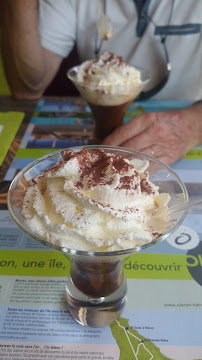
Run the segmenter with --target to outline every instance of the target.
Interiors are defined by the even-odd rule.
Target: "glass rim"
[[[186,208],[183,212],[183,214],[176,224],[170,231],[165,233],[161,235],[156,239],[148,243],[131,248],[124,249],[120,250],[110,251],[88,251],[72,249],[64,247],[51,243],[45,239],[41,238],[28,228],[23,225],[13,211],[11,203],[11,196],[15,188],[15,187],[26,172],[36,165],[49,158],[52,158],[56,156],[61,154],[65,149],[61,149],[54,152],[45,155],[33,161],[22,169],[14,178],[9,186],[7,198],[7,203],[8,209],[13,219],[20,229],[27,235],[31,238],[40,243],[50,248],[60,251],[65,254],[76,256],[97,257],[114,257],[122,255],[129,255],[146,249],[161,242],[174,232],[181,224],[184,220],[187,213]],[[188,193],[185,185],[173,169],[168,165],[150,155],[148,155],[143,152],[122,147],[118,147],[105,145],[85,145],[83,146],[78,146],[67,148],[77,152],[84,148],[93,149],[100,149],[126,152],[134,155],[135,154],[142,156],[151,160],[152,161],[157,163],[171,172],[174,177],[180,185],[184,196],[188,203]]]

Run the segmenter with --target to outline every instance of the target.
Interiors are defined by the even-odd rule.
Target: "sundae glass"
[[[74,249],[74,242],[71,247],[65,246],[65,242],[58,243],[49,241],[38,232],[30,229],[26,223],[21,211],[23,199],[28,187],[30,180],[34,179],[43,172],[47,171],[62,160],[61,151],[53,153],[36,160],[27,166],[15,177],[10,186],[8,194],[8,208],[14,220],[21,230],[30,237],[42,244],[48,247],[53,248],[63,253],[71,261],[71,269],[67,279],[66,294],[68,309],[75,320],[80,324],[92,327],[101,327],[106,326],[112,323],[119,317],[123,310],[126,303],[127,291],[127,282],[124,274],[123,267],[124,261],[131,255],[158,243],[165,239],[176,230],[183,220],[186,214],[186,210],[181,210],[174,213],[170,213],[168,222],[161,233],[157,233],[152,241],[144,244],[139,243],[135,246],[131,248],[124,248],[121,250],[114,250],[109,247],[92,250]],[[149,162],[150,181],[159,188],[159,193],[168,193],[170,198],[169,207],[182,206],[188,201],[188,197],[186,189],[182,182],[172,169],[156,159],[143,153],[136,151],[123,148],[96,145],[98,146],[87,146],[88,151],[92,152],[101,149],[104,153],[122,157],[131,160],[135,159]],[[81,151],[82,147],[76,147],[71,149],[76,153]]]
[[[95,142],[99,143],[116,128],[122,124],[126,112],[131,103],[132,103],[142,90],[145,85],[149,80],[148,73],[144,70],[139,70],[126,64],[121,57],[105,52],[96,59],[84,62],[81,66],[76,66],[70,69],[67,74],[68,78],[71,80],[78,90],[83,98],[88,104],[93,114],[95,122]]]

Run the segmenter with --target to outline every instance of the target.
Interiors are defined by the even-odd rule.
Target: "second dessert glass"
[[[127,110],[130,105],[136,98],[142,90],[149,80],[148,74],[144,69],[139,69],[141,76],[141,82],[135,82],[129,85],[127,84],[111,84],[103,86],[91,83],[85,82],[79,82],[77,79],[78,66],[75,66],[68,71],[67,76],[71,80],[78,90],[83,98],[87,102],[91,109],[95,122],[95,142],[98,143],[100,142],[116,128],[122,124],[125,115]]]
[[[81,251],[54,245],[38,235],[27,227],[21,214],[21,208],[23,197],[28,186],[28,182],[44,171],[50,168],[55,164],[62,159],[61,150],[36,160],[21,170],[11,183],[8,194],[8,208],[14,220],[21,230],[23,231],[30,237],[44,245],[62,252],[71,262],[71,269],[67,281],[66,293],[69,312],[77,322],[84,325],[94,327],[101,327],[106,326],[112,323],[119,317],[123,310],[126,303],[127,291],[127,284],[123,269],[124,261],[132,254],[143,250],[162,241],[175,231],[182,222],[186,214],[186,210],[181,210],[170,214],[170,219],[168,225],[163,234],[159,235],[156,239],[147,244],[126,250],[101,252]],[[171,199],[169,203],[169,207],[178,206],[182,206],[187,203],[188,197],[186,189],[183,183],[172,169],[156,159],[143,153],[136,151],[123,148],[96,145],[98,146],[87,146],[89,151],[93,151],[99,148],[106,152],[130,159],[135,158],[149,161],[149,166],[150,180],[159,187],[159,193],[165,192],[170,194]],[[75,151],[80,151],[83,147],[76,147],[71,149]]]

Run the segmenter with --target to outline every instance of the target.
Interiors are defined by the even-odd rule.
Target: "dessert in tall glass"
[[[8,206],[12,216],[21,229],[34,239],[45,245],[63,252],[71,261],[71,269],[67,282],[67,297],[68,307],[75,320],[84,325],[95,327],[100,327],[108,325],[117,319],[123,310],[126,302],[127,285],[122,266],[125,259],[133,253],[140,251],[163,240],[178,227],[184,218],[186,211],[182,210],[173,215],[169,211],[169,206],[184,204],[187,200],[187,193],[183,184],[174,172],[160,161],[137,151],[121,148],[102,146],[89,146],[85,148],[75,148],[57,152],[37,160],[20,172],[13,181],[10,187],[8,197]]]
[[[122,57],[118,56],[115,54],[104,52],[96,59],[87,61],[80,65],[69,70],[67,76],[72,81],[79,91],[81,95],[88,103],[92,111],[95,122],[95,139],[97,143],[102,140],[114,130],[114,129],[122,124],[125,114],[130,104],[131,104],[141,91],[143,87],[148,81],[148,77],[145,71],[140,71],[133,67],[126,64]]]

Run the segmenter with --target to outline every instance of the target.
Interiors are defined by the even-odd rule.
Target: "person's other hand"
[[[146,113],[119,127],[103,141],[103,145],[119,146],[129,148],[140,151],[153,156],[159,159],[169,165],[185,155],[189,149],[193,147],[199,143],[199,116],[198,112],[194,111],[193,106],[188,108],[179,110],[172,110],[161,112]]]

